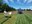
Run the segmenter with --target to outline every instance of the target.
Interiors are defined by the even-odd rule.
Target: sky
[[[32,9],[32,0],[3,0],[3,3],[7,3],[10,7],[13,7],[17,9],[20,8],[25,9],[29,8],[27,9]]]

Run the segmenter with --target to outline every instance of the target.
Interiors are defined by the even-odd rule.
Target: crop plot
[[[32,13],[31,15],[29,11],[29,13],[27,12],[23,14],[13,14],[11,18],[10,18],[5,22],[2,24],[32,24]],[[2,23],[5,19],[6,21],[6,19],[3,14],[0,14],[0,24],[1,24],[1,21]]]

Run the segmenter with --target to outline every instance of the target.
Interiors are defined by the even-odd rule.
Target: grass
[[[7,18],[5,18],[3,13],[0,14],[0,24],[1,24],[1,22],[2,22]]]
[[[12,18],[10,18],[5,22],[2,24],[32,24],[32,14],[26,13],[24,14],[15,14],[10,17]],[[0,14],[0,23],[1,24],[1,21],[2,23],[5,19],[6,20],[5,16],[2,14]]]

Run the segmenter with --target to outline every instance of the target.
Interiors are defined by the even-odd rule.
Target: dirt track
[[[32,11],[23,11],[23,13],[27,13],[32,14]],[[12,14],[16,14],[17,12],[18,11],[13,11]]]

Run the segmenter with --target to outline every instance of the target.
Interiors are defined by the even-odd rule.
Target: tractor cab
[[[20,9],[22,8],[18,9],[18,13],[21,14],[22,14],[22,9]]]

